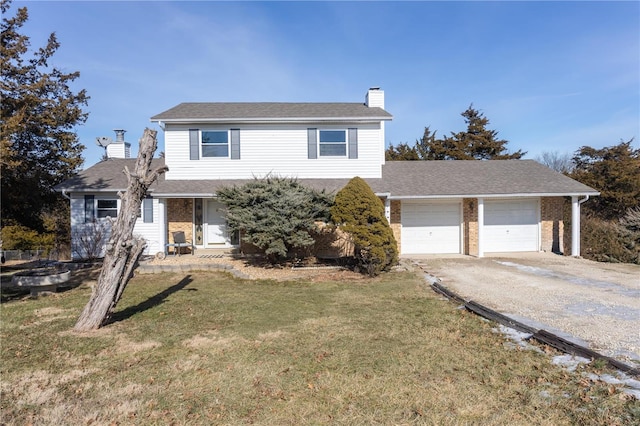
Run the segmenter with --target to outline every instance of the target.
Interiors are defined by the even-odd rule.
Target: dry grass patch
[[[220,272],[137,277],[130,283],[112,323],[100,332],[81,334],[70,332],[76,317],[88,299],[90,291],[85,285],[51,298],[13,301],[2,305],[1,424],[247,424],[523,424],[631,424],[640,421],[640,405],[607,384],[585,380],[583,369],[571,374],[552,364],[547,354],[505,347],[505,337],[492,331],[493,325],[441,299],[427,288],[420,276],[398,272],[373,279],[282,282],[238,280]],[[37,327],[20,327],[45,317],[55,319]]]

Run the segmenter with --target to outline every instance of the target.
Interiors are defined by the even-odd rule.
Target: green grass
[[[70,331],[91,290],[86,285],[45,298],[16,300],[2,303],[1,424],[293,424],[580,424],[630,424],[640,421],[640,404],[607,384],[587,380],[579,373],[569,373],[551,364],[549,355],[509,348],[502,336],[492,331],[494,325],[454,306],[433,293],[417,275],[395,272],[378,278],[346,282],[298,282],[242,281],[221,273],[143,275],[131,280],[111,324],[95,333],[78,334]]]

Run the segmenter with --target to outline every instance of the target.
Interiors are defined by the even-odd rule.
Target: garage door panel
[[[402,228],[401,245],[403,254],[460,253],[460,203],[402,203]]]
[[[539,245],[538,200],[520,200],[518,201],[490,201],[485,203],[484,240],[483,244],[485,252],[505,252],[538,251]]]

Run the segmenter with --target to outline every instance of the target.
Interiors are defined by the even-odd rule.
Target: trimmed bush
[[[268,176],[262,179],[256,179],[243,185],[223,188],[217,191],[218,199],[227,206],[227,222],[230,232],[241,232],[243,242],[253,245],[261,249],[271,262],[275,263],[295,255],[304,257],[306,250],[315,243],[311,233],[317,229],[316,221],[324,221],[328,219],[331,198],[328,194],[305,187],[294,179]]]
[[[384,207],[381,201],[373,192],[367,183],[359,177],[354,177],[344,188],[337,193],[331,212],[332,221],[341,229],[349,234],[353,240],[355,263],[358,270],[371,276],[375,276],[397,264],[398,260],[397,244],[384,212]]]

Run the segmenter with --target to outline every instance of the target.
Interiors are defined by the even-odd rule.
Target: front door
[[[226,221],[224,217],[224,205],[216,200],[211,199],[206,201],[206,246],[213,246],[228,245],[228,237],[226,227]]]

